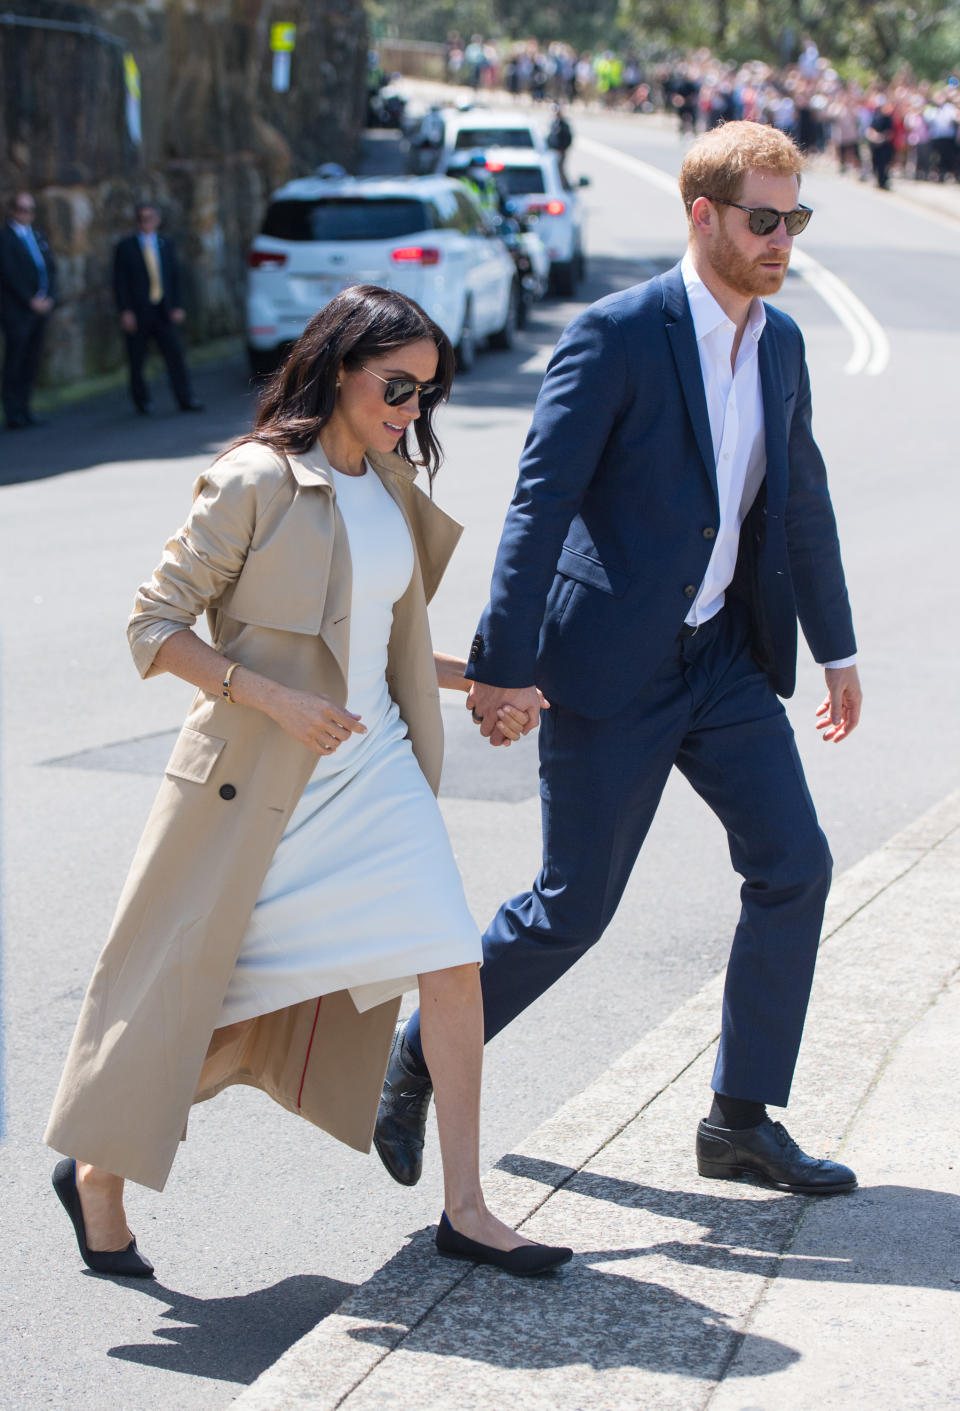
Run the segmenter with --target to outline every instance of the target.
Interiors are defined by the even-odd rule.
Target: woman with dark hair
[[[391,291],[361,285],[344,291],[314,317],[263,395],[253,430],[199,478],[189,518],[138,595],[127,633],[142,676],[170,670],[198,689],[170,760],[82,1010],[45,1139],[63,1153],[53,1177],[87,1265],[98,1272],[146,1276],[153,1272],[128,1230],[123,1205],[124,1178],[162,1190],[192,1104],[235,1082],[252,1084],[355,1148],[368,1151],[401,995],[419,982],[426,1053],[435,1083],[446,1209],[435,1236],[440,1253],[491,1263],[515,1273],[538,1273],[568,1260],[571,1251],[531,1244],[486,1209],[479,1179],[479,1102],[483,1028],[478,971],[481,949],[435,798],[443,749],[438,686],[466,690],[465,661],[432,653],[426,608],[461,531],[412,483],[419,464],[433,481],[440,457],[431,414],[450,389],[454,364],[450,341],[416,304]],[[499,728],[505,740],[519,738],[527,715],[507,706]],[[201,612],[207,612],[212,646],[192,631]]]

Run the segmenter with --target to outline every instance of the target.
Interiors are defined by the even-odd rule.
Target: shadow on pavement
[[[543,1369],[568,1366],[588,1366],[598,1371],[632,1367],[709,1381],[719,1380],[741,1340],[761,1353],[765,1372],[784,1369],[799,1358],[798,1351],[770,1339],[740,1333],[733,1320],[710,1306],[651,1281],[589,1267],[588,1262],[648,1253],[615,1250],[579,1255],[561,1272],[540,1278],[514,1279],[495,1270],[479,1269],[461,1280],[406,1333],[398,1335],[398,1314],[389,1264],[354,1301],[350,1310],[376,1325],[350,1329],[354,1340],[394,1348],[402,1341],[404,1356],[455,1357],[503,1368]],[[426,1255],[428,1231],[423,1231],[391,1263],[400,1260],[408,1279],[413,1275],[411,1253]],[[373,1295],[383,1275],[381,1298]],[[411,1364],[414,1378],[424,1368]]]
[[[174,1326],[157,1328],[156,1336],[166,1341],[110,1348],[109,1357],[204,1378],[249,1384],[320,1320],[329,1315],[355,1287],[325,1277],[304,1275],[287,1278],[273,1286],[236,1297],[201,1299],[171,1290],[156,1282],[137,1282],[131,1290],[170,1304],[160,1316]]]
[[[809,1281],[857,1282],[960,1291],[960,1275],[954,1278],[931,1266],[929,1250],[947,1238],[960,1239],[960,1197],[952,1193],[893,1185],[866,1186],[849,1193],[817,1200],[790,1194],[756,1199],[738,1192],[751,1189],[747,1183],[730,1184],[727,1195],[661,1189],[510,1153],[499,1161],[496,1168],[572,1194],[698,1225],[703,1231],[696,1238],[651,1244],[643,1248],[581,1253],[580,1258],[623,1260],[658,1254],[686,1264],[768,1277],[771,1255],[778,1259],[776,1276]],[[792,1231],[799,1225],[806,1211],[824,1204],[845,1210],[844,1225],[851,1239],[795,1258],[787,1248]],[[876,1248],[868,1263],[856,1238],[857,1228],[868,1221],[911,1232],[906,1251],[904,1244]]]

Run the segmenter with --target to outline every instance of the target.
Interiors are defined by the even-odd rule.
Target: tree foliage
[[[374,31],[408,39],[443,41],[453,31],[468,39],[475,33],[494,39],[564,40],[579,49],[630,48],[649,55],[709,45],[720,57],[734,59],[761,58],[778,64],[793,57],[804,35],[811,34],[822,52],[839,65],[889,76],[906,63],[920,76],[940,77],[960,66],[960,0],[595,0],[588,6],[581,0],[367,0]]]

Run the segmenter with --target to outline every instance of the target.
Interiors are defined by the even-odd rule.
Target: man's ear
[[[715,231],[718,220],[718,213],[712,202],[706,196],[700,196],[693,203],[690,214],[691,227],[697,232],[703,234],[711,234]]]

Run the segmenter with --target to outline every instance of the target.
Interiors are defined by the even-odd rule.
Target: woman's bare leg
[[[479,1134],[483,1031],[482,1004],[478,965],[470,964],[420,975],[421,1036],[425,1058],[434,1089],[444,1180],[446,1214],[455,1230],[473,1240],[504,1251],[531,1243],[495,1217],[486,1207],[479,1177]]]
[[[127,1226],[123,1202],[124,1179],[86,1163],[76,1161],[76,1184],[82,1210],[88,1249],[98,1252],[124,1250],[133,1237]]]

